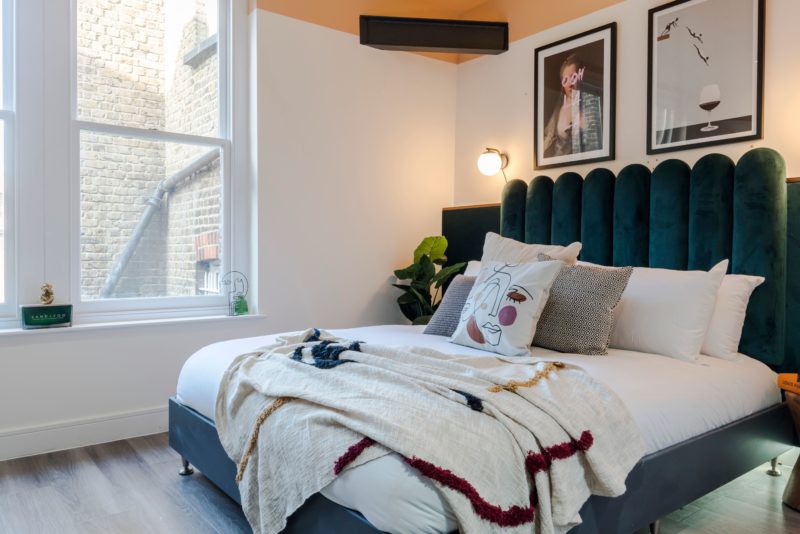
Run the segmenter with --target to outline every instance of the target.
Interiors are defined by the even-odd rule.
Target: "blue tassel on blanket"
[[[353,360],[344,359],[340,359],[340,355],[346,351],[361,351],[360,342],[355,341],[346,346],[337,344],[334,340],[324,340],[315,345],[311,346],[311,354],[314,360],[313,363],[302,362],[303,352],[307,347],[303,345],[296,347],[290,359],[315,366],[320,369],[331,369],[345,363],[353,362]]]
[[[482,400],[474,395],[458,390],[451,390],[460,395],[464,397],[467,404],[472,410],[482,412],[483,408]]]
[[[320,341],[321,337],[321,331],[317,328],[313,328],[313,332],[312,333],[308,338],[303,341],[305,342],[316,342]]]

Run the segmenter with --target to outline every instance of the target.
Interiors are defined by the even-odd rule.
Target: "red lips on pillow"
[[[479,327],[478,326],[474,316],[471,316],[468,321],[467,326],[467,332],[469,336],[475,343],[485,344],[485,339]]]

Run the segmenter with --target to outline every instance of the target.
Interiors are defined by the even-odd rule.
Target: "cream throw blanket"
[[[421,348],[393,347],[338,340],[314,328],[300,334],[280,337],[273,345],[237,358],[223,377],[216,405],[216,425],[225,450],[238,465],[243,509],[255,532],[278,533],[286,526],[286,519],[309,497],[328,485],[339,472],[394,451],[437,485],[456,516],[462,532],[563,532],[580,522],[578,511],[591,494],[614,496],[624,493],[626,475],[644,454],[644,443],[625,406],[614,393],[576,367],[530,357],[507,359],[518,372],[523,365],[527,379],[509,382],[495,356],[464,359]]]

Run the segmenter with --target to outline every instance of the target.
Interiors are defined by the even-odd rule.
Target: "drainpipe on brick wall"
[[[219,149],[214,149],[196,159],[186,167],[160,182],[155,191],[146,201],[147,205],[133,233],[121,253],[117,258],[100,292],[102,298],[110,297],[129,262],[141,241],[148,226],[156,212],[161,209],[165,195],[173,192],[183,180],[196,174],[214,161],[219,158]]]

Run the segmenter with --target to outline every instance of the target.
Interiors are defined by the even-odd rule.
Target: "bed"
[[[786,329],[785,319],[797,304],[798,294],[786,280],[786,269],[792,267],[799,247],[787,218],[793,214],[795,192],[786,190],[783,161],[775,152],[759,148],[745,155],[737,165],[721,154],[705,156],[692,168],[677,160],[667,160],[652,172],[640,165],[627,166],[617,177],[601,168],[583,178],[570,172],[555,181],[537,176],[530,185],[514,180],[505,188],[498,218],[502,235],[526,242],[564,244],[578,240],[584,243],[582,259],[602,264],[706,269],[722,258],[732,258],[732,272],[762,275],[768,280],[751,301],[740,351],[750,356],[734,363],[705,356],[696,364],[659,356],[615,350],[603,358],[557,354],[560,360],[573,361],[611,387],[629,408],[647,444],[647,454],[628,476],[626,494],[615,499],[592,497],[580,511],[584,522],[572,532],[632,532],[786,451],[796,441],[789,414],[776,388],[773,368],[794,367],[794,329]],[[286,532],[377,532],[387,528],[403,531],[449,531],[455,526],[431,485],[388,456],[351,470],[309,500],[290,519]],[[212,420],[220,376],[234,357],[268,343],[269,336],[229,341],[204,348],[186,362],[179,381],[177,396],[170,400],[170,445],[184,457],[184,474],[190,473],[190,462],[235,500],[240,498],[234,480],[236,467],[223,451]],[[483,352],[451,344],[445,338],[422,334],[419,327],[385,326],[333,332],[339,336],[377,343],[429,347],[469,357]],[[451,243],[451,260],[478,259],[482,236],[498,219],[472,216],[469,209],[446,213],[443,228]],[[535,354],[546,359],[557,353],[535,348]]]

